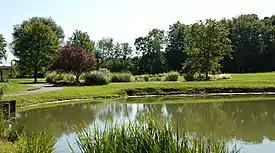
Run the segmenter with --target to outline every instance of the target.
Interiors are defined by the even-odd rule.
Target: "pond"
[[[191,103],[183,104],[170,102],[174,100],[179,101],[180,98],[173,97],[175,98],[169,98],[169,103],[165,104],[143,104],[135,103],[137,99],[127,100],[127,102],[131,102],[133,103],[103,102],[96,102],[72,104],[64,105],[21,112],[17,114],[19,117],[16,121],[17,124],[25,126],[26,130],[34,132],[38,132],[45,131],[57,137],[56,152],[70,152],[70,148],[68,146],[68,141],[74,148],[75,136],[74,125],[81,125],[84,121],[88,126],[81,128],[93,128],[93,124],[104,127],[103,126],[107,123],[113,122],[119,124],[125,121],[136,120],[138,116],[147,112],[153,112],[153,113],[171,117],[172,121],[177,122],[179,129],[183,129],[187,132],[198,132],[204,136],[215,135],[216,139],[226,140],[228,145],[232,147],[236,145],[237,148],[242,148],[240,152],[253,153],[257,153],[261,152],[268,153],[274,153],[275,149],[275,101],[259,101],[212,103]],[[146,101],[159,101],[156,98],[148,99],[147,97]],[[162,98],[161,102],[166,102]]]

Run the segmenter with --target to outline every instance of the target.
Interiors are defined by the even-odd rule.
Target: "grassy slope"
[[[275,89],[275,73],[261,73],[257,74],[232,74],[232,79],[229,80],[201,82],[144,82],[122,83],[114,83],[104,86],[94,86],[72,87],[65,87],[63,90],[59,91],[37,94],[12,97],[8,97],[4,99],[15,99],[19,102],[17,104],[20,106],[27,106],[25,105],[40,103],[53,101],[69,99],[85,99],[94,98],[117,97],[121,96],[126,95],[126,89],[135,91],[137,88],[141,89],[142,94],[153,94],[157,92],[159,94],[165,94],[162,90],[169,89],[181,89],[177,93],[190,93],[202,92],[205,88],[216,89],[212,91],[215,91],[226,88],[239,89],[237,88],[250,89],[247,91],[253,91],[257,89],[265,90],[271,88],[271,90]],[[161,91],[153,91],[147,90],[146,92],[142,91],[144,88],[151,89],[161,89]]]

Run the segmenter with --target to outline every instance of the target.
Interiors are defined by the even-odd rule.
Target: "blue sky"
[[[0,0],[0,33],[2,33],[9,43],[12,39],[11,34],[13,30],[13,25],[21,23],[22,21],[34,16],[45,17],[52,17],[57,23],[63,27],[66,37],[70,36],[74,30],[81,30],[89,33],[91,39],[98,40],[104,37],[113,37],[116,41],[123,42],[127,42],[133,45],[135,38],[146,35],[148,31],[154,28],[159,28],[167,30],[170,24],[179,21],[188,24],[196,22],[197,20],[209,18],[220,19],[223,17],[230,18],[240,14],[253,13],[257,14],[261,17],[270,16],[275,13],[275,0],[192,0]],[[7,63],[14,58],[9,52]]]

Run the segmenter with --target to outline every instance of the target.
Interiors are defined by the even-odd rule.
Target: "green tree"
[[[135,44],[138,56],[139,55],[141,55],[141,58],[139,64],[140,73],[154,73],[152,74],[164,72],[165,66],[165,62],[163,48],[165,44],[165,42],[164,31],[159,29],[152,29],[154,30],[150,31],[146,37],[140,37],[135,40]]]
[[[81,47],[85,49],[86,51],[93,52],[95,49],[95,45],[94,41],[91,40],[87,32],[83,32],[78,30],[76,30],[69,39],[69,42],[68,43],[74,46]]]
[[[0,62],[1,64],[3,59],[4,61],[6,58],[6,49],[7,43],[5,39],[1,33],[0,35]]]
[[[185,27],[187,26],[179,22],[176,23],[170,26],[168,33],[168,43],[166,49],[165,55],[169,70],[176,70],[178,71],[182,69],[182,66],[184,62],[186,59],[186,52],[184,51],[185,43]]]
[[[29,68],[33,69],[34,83],[37,83],[37,76],[38,72],[42,67],[46,67],[47,66],[55,59],[59,45],[59,41],[58,37],[51,27],[43,22],[43,21],[38,20],[34,21],[24,21],[21,25],[17,25],[14,30],[13,36],[13,40],[11,44],[13,53],[18,59],[19,63],[24,64]]]
[[[14,25],[13,30],[12,37],[13,35],[13,40],[11,44],[11,46],[12,52],[17,54],[16,57],[19,56],[20,56],[20,59],[18,59],[17,63],[20,68],[20,74],[28,74],[29,76],[33,76],[30,72],[34,70],[33,64],[29,62],[31,59],[32,58],[28,56],[19,55],[19,52],[24,52],[29,49],[31,44],[26,45],[26,44],[21,42],[19,43],[22,39],[25,39],[23,34],[24,28],[25,27],[28,25],[29,25],[38,21],[41,22],[46,25],[57,35],[59,44],[62,44],[64,40],[64,36],[65,37],[63,29],[58,25],[56,23],[52,18],[38,17],[32,17],[31,19],[25,20],[20,24]],[[47,65],[43,64],[45,66],[38,67],[39,71],[39,73],[42,74],[46,72],[42,70],[45,69],[46,71],[46,67],[43,67],[49,65],[52,63],[48,63]]]
[[[2,63],[2,60],[6,59],[6,48],[7,44],[5,39],[1,33],[0,36],[0,63]],[[3,81],[3,73],[2,68],[0,71],[1,75],[0,73],[1,76],[0,81]]]
[[[229,33],[229,29],[219,22],[209,19],[204,22],[201,21],[197,23],[191,25],[187,28],[186,35],[186,49],[188,57],[184,67],[190,67],[191,72],[205,73],[206,79],[208,79],[208,72],[219,71],[220,67],[220,62],[224,57],[226,55],[230,53],[232,49],[231,48],[231,42],[228,38]]]
[[[113,38],[107,37],[108,38],[103,38],[97,42],[97,55],[99,56],[97,56],[99,67],[105,67],[109,59],[110,60],[112,58],[114,49],[114,42]]]

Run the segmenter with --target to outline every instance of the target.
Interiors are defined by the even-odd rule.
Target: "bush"
[[[109,83],[109,75],[107,73],[100,71],[92,71],[90,72],[85,74],[84,78],[85,82],[85,84],[90,85],[104,85]]]
[[[165,74],[164,79],[166,81],[178,81],[179,76],[180,76],[179,72],[175,71],[170,71],[172,72],[167,72],[169,73]]]
[[[150,77],[148,74],[145,74],[143,77],[143,78],[147,83],[149,81]]]
[[[111,76],[111,82],[131,82],[131,81],[133,77],[134,76],[130,73],[112,73]]]
[[[218,75],[213,75],[213,79],[216,80],[222,80],[227,79],[231,79],[231,75],[229,74],[220,74]]]
[[[187,74],[184,74],[184,77],[185,81],[195,81],[195,77],[194,74],[189,73],[185,73]]]
[[[148,80],[151,81],[162,81],[162,77],[152,77]]]
[[[64,82],[69,83],[74,82],[76,78],[75,76],[71,74],[59,73],[58,73],[54,71],[55,72],[48,73],[46,76],[46,82],[48,83],[55,84],[60,82]]]
[[[134,76],[134,81],[137,82],[145,82],[145,80],[143,76],[137,75],[138,76]]]

